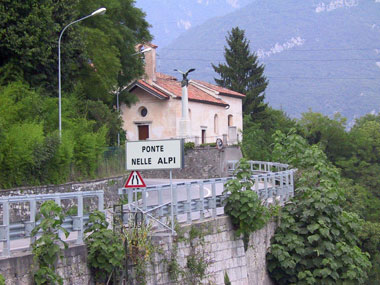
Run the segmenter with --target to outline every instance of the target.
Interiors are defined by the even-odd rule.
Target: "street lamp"
[[[125,87],[120,90],[119,88],[119,91],[116,91],[117,101],[117,111],[119,114],[120,117],[119,99],[119,95],[125,88]],[[153,49],[150,47],[148,48],[147,48],[141,51],[131,54],[132,56],[134,55],[143,54]],[[118,135],[117,140],[118,146],[120,146],[120,134],[118,131]]]
[[[72,22],[66,26],[64,28],[61,32],[59,37],[58,44],[58,83],[59,103],[59,136],[61,139],[62,135],[62,131],[61,110],[61,46],[60,48],[61,43],[61,39],[64,32],[68,27],[76,23],[86,19],[90,17],[98,15],[102,15],[106,12],[106,8],[103,7],[98,9],[92,13],[91,14],[79,19]]]

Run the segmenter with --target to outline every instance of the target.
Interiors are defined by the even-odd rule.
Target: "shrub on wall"
[[[58,259],[63,257],[62,250],[60,244],[67,248],[67,244],[59,238],[59,231],[62,231],[65,235],[67,239],[68,233],[62,226],[64,219],[64,215],[61,207],[57,205],[54,201],[46,201],[41,205],[40,212],[36,219],[40,219],[40,223],[32,230],[32,236],[35,237],[39,234],[41,234],[37,240],[32,245],[34,257],[34,260],[38,268],[34,273],[34,280],[36,284],[63,284],[62,278],[55,272]]]
[[[120,233],[115,231],[115,232],[108,228],[108,223],[103,212],[95,211],[90,216],[85,233],[90,233],[85,239],[88,251],[88,263],[94,276],[96,281],[103,282],[111,281],[111,275],[116,276],[117,271],[122,268],[124,257],[124,251],[122,238]]]
[[[235,226],[237,235],[239,236],[243,234],[246,247],[249,238],[249,234],[265,226],[270,217],[270,212],[268,208],[263,205],[256,192],[252,190],[254,183],[251,178],[250,164],[244,159],[241,159],[235,173],[235,178],[227,182],[224,194],[229,193],[224,209],[225,213],[231,217],[232,224]]]

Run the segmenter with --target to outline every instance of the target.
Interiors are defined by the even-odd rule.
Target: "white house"
[[[127,90],[137,96],[138,102],[130,107],[122,104],[121,112],[124,123],[123,127],[126,131],[127,139],[133,141],[133,140],[184,138],[197,144],[215,142],[217,138],[221,138],[224,143],[233,144],[237,143],[243,126],[242,121],[242,99],[246,95],[205,82],[196,80],[189,80],[188,89],[188,113],[182,114],[182,100],[181,83],[175,77],[156,72],[156,46],[152,44],[145,44],[137,47],[152,48],[145,53],[145,76],[129,85]]]

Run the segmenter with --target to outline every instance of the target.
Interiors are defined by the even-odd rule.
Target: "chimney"
[[[144,53],[145,65],[145,70],[144,79],[150,84],[152,84],[152,82],[156,81],[156,48],[159,47],[155,45],[150,43],[144,43],[146,44],[141,44],[137,46],[137,52],[141,52],[146,49],[150,48],[150,50]]]

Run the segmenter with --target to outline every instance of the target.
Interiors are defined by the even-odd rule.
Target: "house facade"
[[[190,80],[187,87],[188,97],[187,110],[183,109],[181,81],[177,80],[175,77],[156,72],[156,45],[146,44],[138,49],[151,48],[145,54],[145,75],[128,86],[128,91],[136,95],[138,99],[137,103],[129,107],[125,105],[121,105],[121,113],[124,123],[123,127],[126,131],[127,139],[131,141],[142,140],[156,140],[161,139],[184,138],[197,144],[215,142],[218,137],[226,144],[236,144],[241,136],[242,126],[242,99],[246,95],[205,82],[197,80]]]

